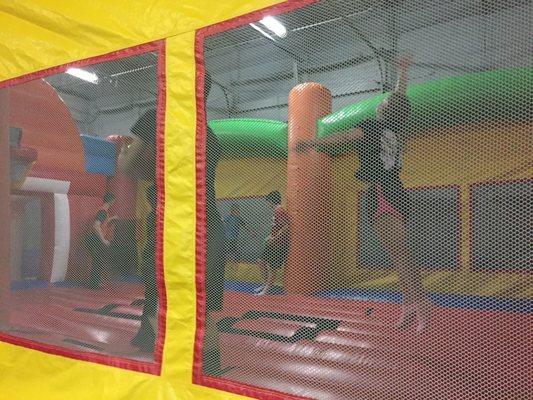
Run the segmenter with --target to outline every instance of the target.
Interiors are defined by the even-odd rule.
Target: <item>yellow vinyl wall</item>
[[[58,0],[1,0],[0,6],[0,81],[6,80],[62,64],[103,54],[160,39],[166,39],[167,59],[167,95],[165,157],[166,169],[165,174],[166,202],[164,228],[164,264],[168,303],[166,333],[161,377],[48,354],[0,342],[0,398],[12,400],[84,400],[112,400],[235,399],[243,397],[191,384],[195,324],[195,131],[196,127],[194,46],[196,29],[278,3],[273,0],[226,0],[213,6],[212,0],[134,0],[94,1],[82,2]]]
[[[470,222],[469,197],[469,184],[494,180],[512,180],[533,177],[532,125],[502,123],[496,124],[484,124],[438,129],[422,133],[407,142],[404,164],[403,179],[407,187],[458,185],[460,192],[461,231],[460,266],[458,271],[424,272],[424,281],[429,291],[474,295],[493,296],[531,297],[532,274],[500,272],[480,272],[471,270],[469,256],[470,249],[469,226]],[[358,195],[364,188],[354,180],[353,173],[358,161],[354,155],[345,155],[335,160],[335,236],[336,274],[334,282],[342,282],[345,287],[374,288],[388,289],[397,287],[397,275],[392,271],[355,268],[357,257],[357,222],[358,216],[357,203]]]

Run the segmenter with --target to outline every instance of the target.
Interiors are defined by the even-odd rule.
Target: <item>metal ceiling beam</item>
[[[337,70],[340,68],[358,65],[373,60],[375,56],[366,55],[357,57],[347,60],[331,64],[321,66],[304,68],[300,67],[298,69],[300,75],[305,74],[312,74],[320,72],[325,72]],[[250,79],[232,83],[225,83],[224,85],[228,87],[234,87],[245,86],[253,84],[258,84],[283,80],[294,80],[294,71],[292,70],[285,73],[273,75],[267,77]]]
[[[491,13],[527,4],[528,0],[510,0],[506,2],[502,2],[498,0],[481,0],[478,12],[470,11],[468,7],[464,7],[465,12],[460,15],[457,14],[424,24],[418,25],[409,30],[410,31],[424,28],[433,25],[440,24],[477,15],[487,15]],[[301,30],[310,29],[327,24],[337,22],[355,17],[362,14],[372,11],[376,7],[371,7],[365,10],[315,23],[296,28],[291,29],[290,32],[297,32]],[[240,42],[214,48],[210,47],[206,44],[205,47],[206,53],[237,47],[262,40],[259,38],[255,38]],[[400,3],[392,1],[385,8],[396,8],[401,7],[407,2],[403,1]],[[441,1],[432,3],[422,2],[427,8],[434,4],[442,5],[455,2],[450,0],[443,3]],[[472,1],[467,5],[474,5],[479,2]],[[490,3],[491,7],[487,7],[486,3]],[[406,31],[400,32],[405,33]]]
[[[306,25],[296,28],[290,29],[289,32],[298,32],[304,30],[310,29],[321,26],[327,24],[340,21],[345,18],[352,18],[361,14],[367,13],[374,8],[371,7],[364,10],[352,13],[345,16],[341,16],[323,21],[311,24]],[[227,45],[224,46],[212,47],[205,45],[206,52],[227,49],[237,47],[255,42],[260,40],[260,38],[255,38],[247,40],[241,42]]]

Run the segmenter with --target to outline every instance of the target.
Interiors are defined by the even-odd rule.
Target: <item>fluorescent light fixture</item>
[[[85,70],[77,68],[71,68],[67,69],[66,73],[73,76],[85,81],[95,84],[97,84],[99,80],[98,76],[95,74]]]
[[[269,39],[275,42],[275,39],[269,34],[264,30],[255,24],[254,23],[250,23],[250,26],[254,29],[256,30]]]
[[[260,22],[263,25],[270,31],[280,38],[283,38],[287,36],[287,30],[283,24],[273,17],[272,16],[268,16],[263,18]]]

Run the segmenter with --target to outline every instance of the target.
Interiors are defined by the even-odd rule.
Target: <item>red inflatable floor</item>
[[[224,311],[217,315],[220,320],[222,357],[223,366],[229,370],[222,378],[261,388],[267,388],[299,397],[319,399],[374,400],[401,399],[533,399],[533,316],[529,314],[472,310],[452,308],[435,308],[432,325],[429,331],[419,334],[413,329],[399,330],[392,327],[400,307],[395,304],[289,296],[256,297],[246,293],[226,293]]]
[[[153,361],[153,354],[142,353],[129,343],[136,333],[141,323],[138,319],[141,314],[142,306],[139,299],[143,298],[143,286],[138,284],[114,283],[105,285],[100,291],[76,287],[55,287],[35,289],[18,290],[12,291],[10,321],[11,328],[8,334],[42,343],[55,345],[80,351],[95,352],[142,361]]]
[[[435,308],[431,330],[419,335],[413,329],[397,330],[392,327],[399,310],[396,304],[290,296],[274,296],[258,297],[243,293],[226,292],[223,312],[218,313],[223,367],[229,371],[220,378],[255,387],[271,389],[289,396],[319,399],[358,399],[362,400],[415,399],[531,399],[533,391],[533,314],[471,310],[455,308]],[[11,335],[77,350],[101,353],[142,361],[152,361],[152,354],[142,354],[128,343],[138,329],[141,310],[142,286],[131,284],[112,284],[99,291],[77,288],[52,288],[19,290],[13,291]]]

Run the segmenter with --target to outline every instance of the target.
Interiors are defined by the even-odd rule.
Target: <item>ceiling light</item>
[[[73,76],[85,81],[95,84],[97,84],[99,80],[99,77],[95,74],[85,70],[77,68],[71,68],[67,69],[66,73]]]
[[[250,23],[250,26],[256,30],[269,39],[273,41],[275,41],[275,39],[269,34],[264,30],[255,24],[254,23]]]
[[[263,18],[260,22],[263,25],[270,31],[280,38],[283,38],[287,36],[287,30],[283,24],[273,17],[272,16],[268,16]]]

